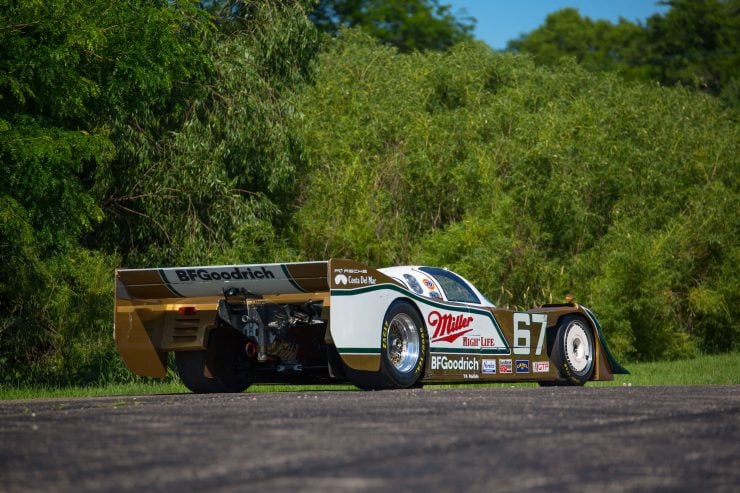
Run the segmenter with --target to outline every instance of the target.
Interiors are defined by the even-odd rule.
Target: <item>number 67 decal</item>
[[[518,312],[513,314],[513,331],[514,354],[521,355],[529,355],[531,351],[530,339],[531,333],[530,328],[532,324],[540,324],[540,329],[535,355],[541,355],[546,331],[547,321],[547,316],[544,314],[538,314],[520,313]]]

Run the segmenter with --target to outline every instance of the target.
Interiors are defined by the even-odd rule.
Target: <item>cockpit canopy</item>
[[[482,306],[495,306],[484,296],[468,281],[461,276],[449,270],[443,268],[422,266],[401,266],[378,269],[383,273],[399,281],[414,293],[431,298]]]

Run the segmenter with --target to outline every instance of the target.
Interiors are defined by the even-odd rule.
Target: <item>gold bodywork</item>
[[[116,287],[114,333],[116,348],[129,369],[140,376],[164,377],[166,373],[166,353],[172,351],[187,351],[205,349],[209,332],[216,325],[218,302],[224,296],[209,296],[183,297],[177,293],[177,287],[169,284],[165,275],[156,269],[121,269],[116,272]],[[326,278],[326,263],[289,264],[284,275],[302,292],[259,295],[259,299],[252,302],[286,304],[322,301],[325,310],[329,309],[330,295]],[[190,309],[181,313],[180,308]]]

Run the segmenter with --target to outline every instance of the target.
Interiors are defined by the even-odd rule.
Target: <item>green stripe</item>
[[[482,349],[481,352],[482,355],[507,355],[511,354],[510,350],[508,349],[509,348],[505,349],[501,348],[503,349]]]
[[[494,352],[482,354],[510,354],[511,350],[498,322],[491,312],[484,309],[473,307],[452,302],[441,303],[415,294],[394,284],[386,283],[376,285],[350,289],[334,289],[330,291],[330,296],[351,296],[370,292],[383,289],[389,289],[400,293],[421,303],[445,310],[467,313],[474,313],[488,317],[492,322],[500,337],[506,347],[502,349],[485,350]],[[475,350],[476,354],[481,351]]]
[[[365,354],[380,355],[380,348],[337,348],[337,351],[341,354]]]
[[[184,296],[180,293],[167,281],[167,277],[164,273],[163,269],[158,269],[158,272],[163,283],[175,294],[180,297],[184,298],[186,296]]]
[[[433,348],[433,347],[429,349],[431,353],[439,353],[462,354],[479,354],[479,350],[477,349],[450,348]]]
[[[508,355],[511,353],[506,349],[478,349],[456,348],[447,348],[433,347],[429,349],[431,353],[465,354],[496,355]]]
[[[288,270],[285,264],[281,264],[281,267],[285,275],[287,280],[291,283],[291,285],[295,288],[300,292],[307,292],[299,286],[293,279]]]

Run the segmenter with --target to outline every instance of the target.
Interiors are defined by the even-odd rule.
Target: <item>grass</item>
[[[731,353],[722,355],[702,356],[688,360],[682,360],[667,362],[634,363],[625,367],[632,373],[628,375],[615,375],[615,380],[611,382],[595,382],[589,385],[605,385],[609,386],[618,385],[653,386],[662,385],[733,385],[740,384],[740,353]]]
[[[740,385],[740,352],[721,355],[701,356],[693,359],[667,362],[635,363],[626,365],[631,375],[616,375],[614,381],[589,383],[588,386],[599,386],[716,385]],[[37,387],[15,388],[0,387],[0,400],[20,399],[113,396],[157,394],[190,393],[180,382],[166,382],[152,381],[143,383],[111,384],[100,386],[52,388]],[[256,385],[247,390],[254,393],[275,392],[336,391],[351,391],[356,389],[350,385]],[[433,384],[425,387],[430,389],[465,388],[467,384]],[[489,387],[536,386],[532,383],[513,384],[493,383],[479,385]]]

